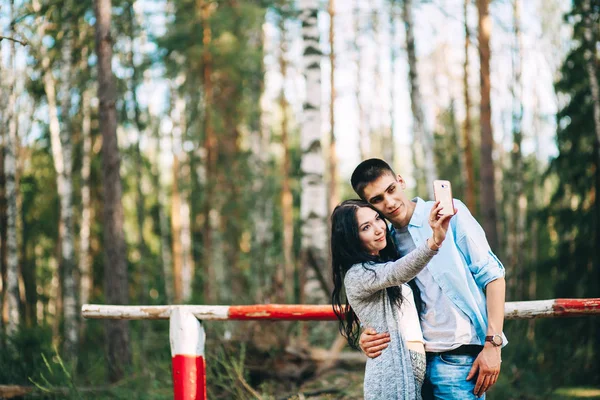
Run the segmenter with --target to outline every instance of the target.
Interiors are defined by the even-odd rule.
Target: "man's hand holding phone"
[[[435,180],[433,183],[435,200],[440,202],[442,209],[440,213],[441,216],[446,215],[454,215],[456,212],[453,201],[452,193],[451,184],[448,180]]]

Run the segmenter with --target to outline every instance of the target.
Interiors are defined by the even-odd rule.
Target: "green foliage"
[[[33,328],[23,328],[12,337],[10,338],[3,334],[0,338],[3,348],[0,354],[0,384],[14,384],[29,385],[28,378],[33,376],[37,373],[46,369],[46,360],[44,360],[45,355],[50,355],[55,354],[51,344],[52,334],[52,329],[48,326],[44,325]]]
[[[546,218],[547,230],[552,238],[555,254],[551,259],[552,268],[540,269],[540,280],[545,283],[556,297],[597,297],[599,289],[600,254],[597,248],[600,238],[600,161],[598,144],[595,140],[589,79],[585,66],[587,61],[584,55],[586,50],[595,51],[583,38],[584,19],[583,2],[573,2],[573,8],[565,18],[574,24],[573,38],[576,44],[563,63],[560,80],[556,84],[557,91],[568,98],[568,103],[557,113],[557,145],[560,153],[551,163],[548,173],[548,177],[556,179],[557,185],[548,208],[543,214]],[[597,318],[581,318],[561,325],[559,329],[544,329],[544,345],[548,347],[546,355],[546,365],[551,365],[555,384],[599,383],[600,371],[597,361],[598,341],[600,322]],[[592,0],[591,14],[593,43],[597,43],[600,39],[597,21],[600,17],[600,1]],[[553,325],[551,321],[543,321],[543,326],[547,328]],[[600,72],[596,64],[596,75],[600,78]]]

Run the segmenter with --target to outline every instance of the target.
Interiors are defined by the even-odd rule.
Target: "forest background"
[[[0,241],[1,291],[0,384],[29,386],[31,398],[172,398],[167,322],[85,321],[80,316],[80,304],[182,304],[328,303],[331,285],[328,262],[328,216],[337,202],[353,196],[348,180],[357,162],[371,156],[386,158],[407,181],[409,194],[431,199],[432,179],[451,179],[455,197],[462,199],[482,224],[491,245],[507,270],[507,301],[600,297],[600,90],[600,0],[520,0],[93,0],[0,0]],[[209,397],[219,398],[359,398],[364,358],[344,347],[335,323],[244,323],[206,322]],[[488,395],[490,399],[600,398],[600,320],[595,317],[505,322],[510,345],[504,349],[501,379]],[[326,361],[334,355],[342,357],[336,364]]]

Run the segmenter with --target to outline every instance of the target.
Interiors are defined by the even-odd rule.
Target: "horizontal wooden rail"
[[[82,316],[91,319],[120,319],[137,320],[148,319],[152,320],[169,319],[172,311],[176,308],[190,313],[200,320],[337,320],[331,305],[304,305],[288,304],[244,305],[235,306],[217,305],[178,305],[156,306],[131,306],[97,305],[89,304],[82,306]],[[577,316],[596,314],[600,314],[600,298],[592,298],[588,299],[558,299],[531,301],[511,302],[505,303],[505,319],[526,319],[550,317]]]

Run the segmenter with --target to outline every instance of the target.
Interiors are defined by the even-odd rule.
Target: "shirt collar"
[[[416,197],[411,200],[416,203],[416,205],[411,218],[408,225],[411,225],[417,227],[422,227],[424,218],[426,211],[426,206],[425,201],[418,197]],[[390,228],[392,235],[396,235],[397,229],[390,222]]]
[[[411,201],[416,202],[416,205],[412,216],[408,224],[417,227],[422,227],[424,219],[427,211],[425,201],[418,197],[416,197]]]

